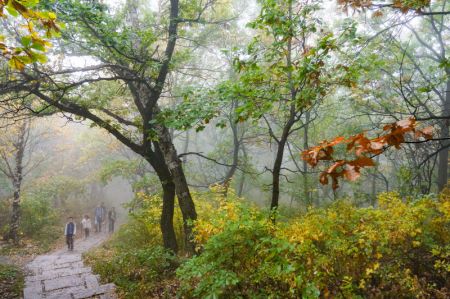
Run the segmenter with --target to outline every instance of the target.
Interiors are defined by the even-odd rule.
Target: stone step
[[[90,267],[74,268],[69,267],[71,268],[66,268],[54,270],[47,270],[43,271],[41,275],[27,276],[25,279],[26,282],[28,282],[46,280],[62,277],[74,275],[81,275],[86,273],[90,273],[92,271]]]
[[[44,281],[44,292],[47,292],[55,290],[60,289],[78,286],[84,286],[84,281],[81,277],[74,275],[70,276],[68,276],[47,280]]]
[[[85,267],[82,261],[80,251],[85,250],[100,243],[106,236],[99,235],[96,239],[91,239],[80,241],[79,251],[71,252],[62,249],[46,255],[36,257],[34,261],[30,262],[26,267],[31,273],[25,277],[24,299],[79,299],[86,298],[117,299],[114,284],[109,284],[101,285],[99,276],[92,273],[91,267]]]
[[[43,287],[41,281],[33,281],[35,282],[30,282],[26,283],[26,286],[23,291],[24,295],[24,298],[29,299],[37,299],[42,297],[43,291]]]
[[[107,284],[99,286],[98,288],[92,289],[88,289],[77,292],[72,294],[74,299],[80,299],[89,298],[98,295],[108,295],[113,296],[113,293],[115,289],[115,285],[111,283],[112,284]],[[111,298],[117,298],[115,297],[108,297]]]
[[[85,290],[84,286],[79,286],[77,287],[72,287],[60,289],[48,292],[45,293],[45,299],[72,299],[72,294],[80,291]]]
[[[84,277],[85,285],[87,289],[95,289],[99,287],[99,280],[97,275],[90,274]]]

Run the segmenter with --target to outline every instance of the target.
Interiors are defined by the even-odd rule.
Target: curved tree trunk
[[[232,119],[230,122],[230,126],[232,130],[233,138],[233,158],[232,165],[229,169],[224,179],[222,184],[224,187],[224,194],[226,198],[228,190],[231,181],[238,167],[239,159],[240,141],[238,137],[238,130],[237,125]]]
[[[191,222],[197,219],[197,215],[194,203],[191,196],[183,169],[181,160],[180,160],[168,130],[165,126],[156,123],[155,127],[158,137],[158,141],[159,147],[165,159],[175,185],[176,193],[183,218],[183,223],[185,235],[185,243],[187,252],[191,254],[195,252],[195,245],[192,238],[192,226]]]
[[[280,184],[280,180],[281,168],[284,154],[284,150],[287,138],[283,136],[280,140],[277,147],[277,153],[273,167],[272,176],[272,193],[271,204],[270,208],[273,210],[278,208],[279,204]]]
[[[168,168],[160,151],[156,146],[155,152],[151,155],[147,155],[146,160],[151,164],[155,171],[161,183],[163,191],[163,204],[160,222],[160,226],[162,234],[164,248],[172,250],[174,253],[178,252],[178,246],[175,232],[173,224],[174,209],[175,191],[175,185],[172,179]]]

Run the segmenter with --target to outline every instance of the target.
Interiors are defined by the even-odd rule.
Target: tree
[[[279,203],[280,189],[280,179],[284,156],[289,137],[295,132],[301,130],[311,120],[305,121],[309,110],[323,99],[342,80],[338,78],[343,75],[345,68],[339,68],[332,64],[330,58],[333,52],[337,50],[347,38],[345,29],[338,38],[321,26],[321,22],[316,13],[320,8],[318,2],[290,1],[268,1],[261,1],[261,11],[257,19],[249,24],[253,29],[259,30],[257,35],[247,49],[236,60],[236,68],[240,76],[238,82],[226,82],[218,89],[224,98],[237,97],[240,104],[236,109],[238,121],[251,120],[261,122],[266,126],[271,139],[275,142],[276,154],[271,171],[272,175],[272,185],[271,208],[276,209]]]
[[[384,21],[391,18],[392,14],[380,16],[367,23],[368,27],[367,32],[372,35],[367,38],[369,45],[361,51],[360,60],[365,66],[365,72],[361,72],[360,83],[353,96],[359,104],[359,112],[376,118],[376,122],[386,122],[402,119],[409,115],[427,124],[436,126],[437,131],[434,140],[421,148],[417,145],[410,145],[409,155],[414,156],[412,167],[417,174],[418,180],[422,184],[428,185],[432,183],[433,174],[437,177],[436,182],[438,192],[443,190],[448,180],[448,161],[449,133],[450,97],[448,91],[450,84],[450,71],[448,65],[448,45],[445,41],[449,28],[445,25],[449,19],[448,15],[443,13],[448,9],[448,1],[436,1],[429,7],[425,8],[424,12],[436,12],[436,14],[425,14],[416,19],[410,18],[396,20],[396,24],[384,25]],[[433,160],[437,157],[437,172],[430,171],[430,164],[434,165]]]
[[[362,49],[355,58],[361,66],[359,74],[358,84],[354,86],[350,95],[359,114],[379,128],[379,123],[388,124],[394,122],[399,123],[408,115],[419,121],[425,122],[422,127],[429,125],[437,127],[432,139],[430,128],[425,129],[426,141],[404,140],[406,155],[400,155],[400,159],[407,162],[415,175],[410,178],[410,186],[416,184],[423,193],[428,193],[434,174],[436,174],[438,191],[442,191],[448,181],[448,117],[449,113],[447,101],[448,89],[448,59],[446,54],[448,46],[444,41],[448,28],[445,24],[448,17],[446,1],[422,2],[422,7],[414,12],[420,17],[410,15],[401,18],[394,12],[380,11],[374,15],[374,19],[367,22],[368,26]],[[343,6],[351,3],[369,8],[376,6],[373,2],[339,1]],[[394,8],[398,8],[402,5],[410,5],[403,13],[407,13],[416,4],[398,1],[394,3]],[[335,164],[336,168],[328,169],[333,175],[337,175],[336,170],[343,176],[346,170]],[[435,163],[433,160],[438,156],[438,173],[433,172]],[[327,144],[346,142],[338,137]],[[395,160],[390,161],[400,168],[399,154]],[[325,172],[321,177],[323,182],[327,182]],[[412,21],[415,17],[420,20],[414,24]],[[306,151],[303,158],[309,159]],[[380,9],[389,5],[376,8]]]
[[[154,169],[161,183],[163,191],[163,207],[161,221],[161,227],[165,247],[177,251],[177,244],[172,222],[174,205],[174,198],[176,193],[183,216],[186,241],[189,252],[195,249],[191,241],[191,221],[197,218],[194,204],[191,197],[182,166],[168,129],[163,122],[157,121],[161,103],[160,99],[170,86],[166,82],[170,72],[183,62],[183,51],[176,53],[175,48],[182,35],[188,28],[179,28],[186,24],[196,24],[209,23],[208,15],[215,1],[204,3],[181,3],[177,0],[171,0],[168,7],[164,6],[161,16],[151,13],[139,15],[141,8],[137,1],[128,1],[120,12],[115,15],[109,14],[106,6],[97,2],[85,1],[61,1],[57,7],[57,13],[67,26],[62,41],[65,46],[58,50],[69,49],[78,55],[93,57],[98,63],[88,67],[74,68],[63,68],[56,71],[48,67],[29,69],[18,74],[16,80],[3,81],[0,88],[2,94],[24,93],[33,95],[20,102],[31,112],[40,112],[50,108],[65,112],[87,120],[109,132],[130,149],[147,160]],[[121,83],[127,88],[118,100],[113,91],[104,88],[110,83],[117,88]]]
[[[0,170],[9,180],[13,188],[13,193],[12,210],[9,233],[6,238],[13,240],[14,244],[18,245],[19,239],[20,207],[23,179],[36,167],[42,162],[42,159],[33,159],[34,150],[39,138],[33,135],[31,126],[33,125],[29,119],[23,119],[3,129],[0,136]]]

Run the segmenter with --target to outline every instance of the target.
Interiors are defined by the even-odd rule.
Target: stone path
[[[74,251],[70,252],[65,248],[53,252],[46,255],[42,255],[37,257],[27,265],[27,270],[31,273],[25,278],[24,299],[72,299],[91,298],[110,299],[117,298],[114,292],[115,287],[114,284],[108,284],[100,285],[98,275],[93,274],[90,267],[85,267],[82,261],[81,254],[89,249],[98,245],[107,238],[107,234],[94,234],[86,240],[75,240],[74,247]]]

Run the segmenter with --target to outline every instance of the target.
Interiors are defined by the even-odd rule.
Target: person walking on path
[[[115,207],[112,207],[110,211],[108,212],[109,228],[109,233],[113,233],[114,231],[114,226],[116,219],[116,214]]]
[[[73,217],[69,217],[68,220],[68,222],[66,224],[64,233],[66,237],[66,242],[68,246],[68,250],[73,252],[74,237],[76,234],[76,225],[73,221]]]
[[[88,215],[85,215],[81,222],[84,233],[85,238],[86,240],[89,236],[90,230],[92,226],[91,220],[90,219]]]
[[[104,204],[102,201],[101,205],[98,205],[95,210],[95,218],[96,232],[101,232],[101,230],[102,224],[105,219],[106,214],[106,210],[104,206]]]

